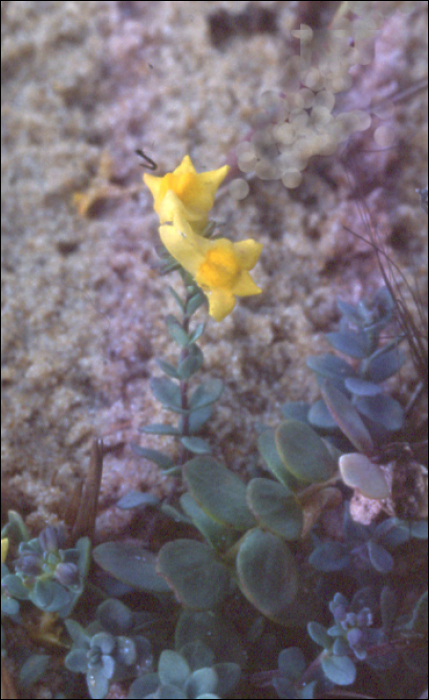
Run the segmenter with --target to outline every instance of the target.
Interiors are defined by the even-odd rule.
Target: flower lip
[[[208,213],[212,207],[217,190],[229,171],[229,166],[225,165],[217,170],[197,173],[189,156],[186,155],[179,166],[172,172],[160,177],[145,173],[142,179],[150,190],[154,198],[154,209],[159,216],[161,223],[171,220],[178,202],[173,200],[175,205],[172,209],[172,202],[166,197],[171,191],[186,210],[188,220],[206,224]]]
[[[233,310],[235,303],[235,296],[249,296],[261,293],[261,289],[256,285],[249,273],[258,261],[263,245],[251,239],[234,243],[225,238],[211,240],[198,235],[185,218],[182,211],[178,209],[175,214],[173,223],[160,226],[160,233],[161,239],[168,251],[180,264],[183,268],[193,276],[197,284],[201,287],[208,298],[210,315],[218,321],[222,320]]]

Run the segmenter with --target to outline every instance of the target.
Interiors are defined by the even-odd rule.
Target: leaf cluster
[[[73,641],[72,648],[65,658],[65,667],[72,672],[85,674],[89,693],[91,698],[102,699],[107,695],[111,682],[137,677],[152,670],[152,648],[147,638],[135,632],[137,627],[135,616],[130,609],[118,600],[108,599],[97,608],[95,621],[89,624],[85,629],[76,621],[69,619],[65,621],[66,628]]]
[[[185,454],[206,454],[211,451],[208,442],[197,435],[211,417],[214,403],[222,395],[223,383],[217,379],[197,384],[189,396],[189,382],[202,367],[204,359],[203,353],[197,342],[204,330],[204,323],[198,323],[192,333],[189,328],[192,316],[205,300],[204,294],[182,268],[178,267],[186,286],[186,295],[183,301],[172,287],[168,288],[182,314],[182,321],[170,313],[166,318],[166,325],[169,336],[180,348],[178,362],[174,364],[164,359],[158,359],[157,363],[165,376],[152,378],[150,385],[153,395],[165,409],[178,416],[177,424],[152,424],[140,427],[140,432],[147,434],[167,435],[176,437],[180,443]],[[181,464],[177,464],[169,455],[160,451],[132,444],[133,450],[139,455],[153,462],[167,474],[173,475],[181,473]]]
[[[338,442],[343,451],[350,451],[350,442],[359,452],[370,453],[374,447],[403,426],[404,413],[400,404],[383,390],[383,383],[397,372],[405,360],[397,346],[402,338],[398,336],[386,343],[382,341],[381,334],[391,320],[395,303],[386,287],[381,287],[371,300],[363,300],[354,305],[338,300],[337,304],[341,317],[339,330],[325,335],[334,349],[349,359],[348,361],[331,353],[309,357],[306,364],[315,372],[323,397],[311,406],[302,402],[284,404],[283,413],[287,417],[299,415],[317,430],[334,438],[340,436],[347,438],[347,442]]]
[[[47,526],[37,537],[32,540],[19,514],[12,513],[8,524],[3,529],[2,534],[16,535],[21,540],[18,545],[18,556],[13,563],[14,572],[10,573],[6,565],[2,563],[2,612],[10,616],[18,614],[18,600],[29,600],[41,611],[57,613],[62,618],[68,617],[79,599],[84,589],[90,561],[90,540],[85,537],[79,539],[74,547],[66,549],[64,536],[61,530]]]
[[[157,672],[148,674],[140,677],[131,685],[128,696],[129,700],[136,700],[142,698],[169,698],[198,699],[230,697],[240,678],[240,666],[235,663],[222,662],[216,664],[214,652],[199,641],[183,646],[180,651],[164,650],[160,655]]]

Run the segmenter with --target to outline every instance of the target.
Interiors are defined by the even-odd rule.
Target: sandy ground
[[[2,2],[2,487],[26,510],[31,528],[60,521],[77,477],[86,471],[91,441],[96,434],[116,449],[106,457],[100,503],[99,536],[105,537],[125,525],[127,516],[111,506],[131,488],[151,489],[162,495],[170,486],[153,465],[131,453],[129,440],[159,448],[158,438],[139,436],[137,426],[167,419],[149,392],[149,378],[159,374],[154,357],[174,358],[175,349],[167,340],[163,317],[175,308],[166,288],[168,282],[179,288],[179,278],[162,279],[157,272],[157,221],[148,189],[136,190],[143,172],[133,150],[143,148],[158,164],[158,174],[173,170],[188,153],[199,172],[224,165],[260,113],[259,98],[265,90],[281,85],[284,63],[298,48],[289,31],[306,21],[326,26],[337,3],[275,2]],[[317,384],[304,362],[308,355],[330,350],[322,334],[336,327],[335,297],[355,301],[378,288],[381,278],[370,248],[344,230],[344,225],[365,234],[356,204],[360,192],[349,180],[339,155],[312,159],[297,190],[286,190],[279,181],[250,180],[250,194],[239,203],[221,189],[213,214],[234,241],[252,237],[265,245],[253,277],[265,292],[238,304],[234,312],[219,325],[210,319],[201,344],[205,354],[204,375],[224,379],[226,388],[207,433],[216,454],[231,467],[248,474],[256,462],[256,423],[278,424],[283,401],[317,398]],[[386,123],[395,136],[390,150],[380,152],[369,130],[353,142],[358,165],[345,158],[394,257],[411,281],[426,286],[427,220],[414,189],[427,185],[427,91],[417,91],[397,101]],[[427,2],[415,2],[412,14],[388,14],[377,36],[375,60],[368,66],[355,69],[353,85],[341,99],[350,108],[366,108],[373,99],[383,100],[427,77]],[[84,217],[73,203],[73,194],[90,190],[102,193]],[[415,382],[410,367],[404,369],[398,395],[405,401]],[[247,12],[251,16],[267,12],[247,25],[230,14]],[[322,16],[310,7],[323,4]]]

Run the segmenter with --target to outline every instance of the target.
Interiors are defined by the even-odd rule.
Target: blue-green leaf
[[[201,336],[204,330],[205,325],[202,321],[201,323],[199,323],[191,334],[190,337],[190,341],[189,341],[191,344],[196,342]]]
[[[373,448],[372,438],[358,413],[347,397],[327,380],[325,380],[321,387],[322,395],[328,408],[341,430],[357,449],[359,451],[365,453],[370,453]]]
[[[51,656],[44,654],[32,654],[24,663],[20,669],[19,678],[19,683],[21,688],[27,690],[32,685],[41,679],[48,667],[51,660]]]
[[[213,379],[198,386],[193,393],[190,399],[190,408],[193,410],[200,408],[212,403],[220,398],[223,390],[223,382],[218,379]]]
[[[202,351],[196,344],[189,345],[186,357],[178,363],[177,372],[182,380],[187,380],[200,369],[203,364],[204,358]]]
[[[322,658],[321,666],[328,679],[332,681],[334,684],[343,686],[350,685],[355,681],[356,673],[356,668],[352,660],[346,656],[337,656],[329,655]]]
[[[198,308],[203,304],[206,299],[205,295],[201,291],[197,291],[189,300],[186,307],[186,314],[189,316],[193,315]]]
[[[191,452],[197,454],[206,454],[210,453],[211,449],[209,444],[203,439],[198,437],[193,437],[183,436],[181,439],[182,444]]]
[[[181,397],[179,385],[167,378],[152,378],[150,382],[151,390],[154,396],[164,407],[177,412],[183,412],[181,405]]]
[[[154,554],[144,549],[140,543],[126,542],[107,542],[96,547],[93,551],[94,559],[99,566],[114,577],[138,590],[143,590],[158,593],[165,593],[170,590],[166,582],[155,570],[155,564],[156,558]]]
[[[366,371],[367,378],[376,383],[381,383],[397,372],[403,364],[405,360],[403,353],[397,348],[393,348],[384,352],[377,351],[373,359],[369,359],[367,373]]]
[[[285,466],[290,473],[299,480],[312,483],[324,481],[332,477],[336,470],[335,462],[323,441],[309,425],[293,420],[287,420],[281,424],[275,433],[275,438],[277,450]]]
[[[162,469],[168,469],[174,466],[174,462],[171,457],[159,451],[153,449],[140,447],[140,446],[134,443],[130,443],[131,449],[137,454],[158,465]]]
[[[188,424],[190,436],[196,434],[211,417],[213,412],[213,405],[207,405],[203,407],[191,410],[192,411],[189,413]]]
[[[180,432],[177,427],[166,424],[157,423],[155,424],[151,424],[144,426],[139,427],[138,431],[146,434],[169,435],[180,435]]]
[[[316,621],[308,622],[307,631],[309,635],[313,640],[317,644],[325,649],[329,649],[332,645],[332,638],[329,636],[325,627]]]
[[[173,287],[169,286],[168,285],[168,289],[178,305],[182,313],[186,312],[185,311],[185,306],[182,300],[178,294]]]
[[[306,361],[308,367],[321,376],[333,379],[344,379],[347,377],[357,376],[352,367],[344,360],[332,354],[327,353],[321,355],[313,356],[309,356]]]
[[[308,420],[312,426],[320,429],[329,430],[336,429],[338,432],[339,427],[329,411],[323,399],[318,399],[311,407],[308,413]]]
[[[160,500],[154,494],[146,492],[142,492],[134,490],[131,490],[116,503],[116,506],[124,510],[131,509],[139,507],[143,508],[147,506],[156,506],[160,504]]]
[[[155,361],[162,371],[169,376],[175,379],[180,379],[180,375],[179,375],[175,366],[168,362],[164,360],[160,359],[156,359]]]
[[[162,546],[158,556],[158,571],[167,581],[182,605],[195,610],[209,610],[215,608],[224,598],[229,588],[230,582],[230,577],[226,568],[218,561],[212,548],[205,544],[194,540],[182,539],[177,539]]]
[[[302,510],[296,499],[284,485],[269,479],[255,478],[250,481],[247,487],[247,500],[250,508],[261,526],[287,540],[297,540],[301,533],[303,525],[303,515]]]
[[[376,423],[382,424],[387,430],[392,431],[398,430],[402,427],[404,420],[404,413],[403,409],[399,403],[391,397],[385,394],[380,394],[376,396],[359,397],[356,402],[356,406],[360,413]]]
[[[367,335],[362,332],[357,332],[348,330],[350,331],[343,331],[327,333],[325,336],[329,343],[337,350],[343,354],[356,359],[363,359],[367,356],[369,348],[368,347]]]
[[[246,486],[239,477],[222,464],[211,457],[201,456],[193,459],[186,463],[183,470],[185,479],[192,495],[203,510],[220,524],[231,527],[237,530],[245,530],[255,525],[255,520],[247,505],[246,498]]]
[[[381,387],[376,383],[365,380],[358,378],[350,377],[352,378],[346,378],[345,383],[346,388],[352,393],[357,395],[364,396],[373,396],[378,394],[382,392]]]
[[[271,619],[284,624],[287,622],[287,614],[288,608],[295,598],[298,590],[298,572],[294,557],[285,543],[275,535],[257,528],[247,533],[241,541],[236,561],[236,568],[240,587],[244,595],[258,610]]]

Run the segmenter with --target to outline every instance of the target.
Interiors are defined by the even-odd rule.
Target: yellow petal
[[[171,190],[181,201],[186,210],[188,220],[206,224],[208,213],[212,207],[217,190],[228,172],[229,166],[224,166],[218,170],[197,174],[189,156],[185,156],[179,166],[172,172],[160,177],[145,173],[143,177],[145,184],[149,187],[154,199],[154,209],[159,216],[161,223],[171,220],[171,202],[167,204],[165,200]]]
[[[185,230],[174,223],[172,224],[164,224],[159,227],[160,238],[165,247],[172,257],[188,272],[195,278],[199,267],[204,260],[204,256],[201,252],[198,246],[192,238],[187,237]]]
[[[210,291],[207,295],[209,302],[209,313],[218,322],[223,320],[233,309],[236,302],[233,294],[226,290],[216,289]]]
[[[1,563],[4,563],[6,559],[9,545],[9,541],[8,538],[5,538],[1,539]]]
[[[243,241],[233,244],[235,254],[240,262],[242,268],[246,270],[251,270],[256,264],[260,256],[263,246],[263,244],[257,242],[252,239],[248,239]]]
[[[233,293],[238,296],[249,296],[259,294],[262,292],[262,289],[257,286],[252,278],[248,272],[243,271],[237,283],[233,289]]]

